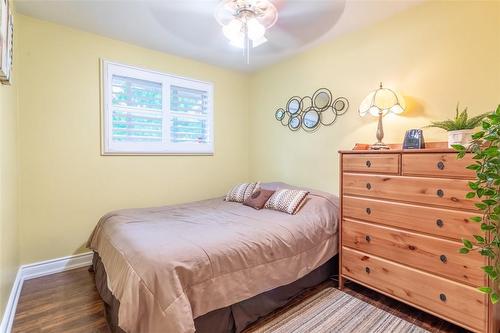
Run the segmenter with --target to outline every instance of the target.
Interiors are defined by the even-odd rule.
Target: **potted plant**
[[[459,251],[465,255],[473,251],[478,251],[481,255],[489,258],[489,264],[481,268],[490,280],[489,286],[479,287],[481,291],[489,294],[493,304],[499,301],[500,265],[500,206],[499,202],[500,194],[500,104],[497,109],[482,121],[482,129],[476,133],[472,135],[473,140],[468,148],[463,145],[454,145],[453,147],[458,153],[458,158],[464,157],[468,149],[473,153],[474,163],[466,167],[476,172],[476,180],[468,182],[471,192],[467,193],[466,198],[478,198],[478,202],[474,205],[481,211],[480,215],[470,218],[471,222],[481,223],[481,234],[473,236],[469,239],[463,239],[463,246]]]
[[[454,145],[457,144],[465,146],[469,146],[473,140],[472,137],[473,131],[489,113],[482,114],[471,118],[468,117],[467,108],[466,108],[461,112],[459,112],[459,106],[457,103],[455,118],[442,121],[436,121],[425,127],[429,128],[430,127],[440,128],[448,131],[448,145],[450,148]]]

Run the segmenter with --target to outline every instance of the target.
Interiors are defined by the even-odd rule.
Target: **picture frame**
[[[4,61],[4,50],[6,47],[6,43],[8,15],[8,5],[7,0],[0,0],[0,79],[2,78],[4,73],[3,71],[5,66]]]
[[[9,4],[8,0],[0,0],[0,82],[3,84],[10,84],[11,80],[12,65],[13,55],[13,17],[10,11]]]

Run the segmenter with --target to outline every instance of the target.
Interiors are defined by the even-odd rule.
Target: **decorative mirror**
[[[277,110],[275,116],[276,120],[280,121],[284,118],[285,114],[285,110],[281,108]]]
[[[333,103],[333,108],[334,108],[337,115],[341,115],[346,112],[349,105],[349,103],[347,99],[343,97],[338,97]]]
[[[318,90],[313,94],[312,101],[314,106],[317,110],[322,111],[329,107],[331,103],[332,99],[332,95],[330,91],[327,89],[323,88]]]
[[[293,97],[288,101],[286,109],[292,115],[294,115],[300,112],[301,110],[301,98],[299,97]]]
[[[300,128],[308,132],[313,132],[318,129],[320,125],[329,126],[333,124],[339,115],[343,115],[349,108],[349,103],[346,97],[339,97],[334,100],[331,91],[326,88],[320,88],[311,96],[305,96],[301,98],[296,96],[290,98],[287,103],[285,108],[280,108],[276,110],[275,115],[276,120],[280,121],[283,126],[287,126],[291,131],[296,131]]]
[[[315,109],[314,108],[310,108],[304,113],[303,120],[303,128],[308,131],[313,130],[320,124],[320,116],[319,112]]]
[[[288,127],[292,130],[295,131],[299,129],[301,124],[301,120],[299,116],[295,116],[290,119]]]

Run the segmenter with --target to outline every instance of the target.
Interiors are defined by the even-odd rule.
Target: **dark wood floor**
[[[88,272],[86,267],[26,281],[23,287],[17,309],[12,332],[48,332],[83,333],[96,332],[109,333],[104,314],[103,304],[95,287],[93,273]],[[348,283],[344,291],[353,296],[361,299],[432,332],[446,333],[466,331],[444,321],[418,310],[353,283]],[[308,296],[331,283],[326,283],[300,296],[286,307],[292,306]],[[268,317],[279,315],[284,310],[277,310]],[[267,321],[264,317],[262,321]]]
[[[15,316],[12,332],[88,332],[109,332],[104,315],[104,307],[94,283],[93,273],[88,272],[88,268],[81,268],[60,273],[25,281],[22,289]]]

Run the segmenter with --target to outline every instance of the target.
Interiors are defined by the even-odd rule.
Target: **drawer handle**
[[[436,193],[437,195],[438,196],[442,198],[444,195],[444,191],[442,189],[438,189]]]
[[[366,241],[369,242],[371,241],[371,237],[368,235],[366,235],[365,238]]]
[[[370,208],[366,208],[366,212],[369,216],[371,213],[371,209]]]
[[[443,170],[445,168],[445,164],[444,163],[440,161],[440,162],[437,163],[437,168],[441,170]]]
[[[368,168],[371,167],[371,161],[367,160],[366,163],[365,163]]]
[[[440,300],[444,302],[446,302],[447,298],[445,294],[441,293],[439,296]]]
[[[365,271],[368,275],[371,271],[369,267],[365,267]]]
[[[442,219],[437,219],[436,221],[436,225],[440,228],[442,228],[444,225],[444,223]]]
[[[440,259],[442,263],[446,263],[447,261],[447,257],[445,255],[441,255],[440,258]]]
[[[367,183],[366,186],[366,187],[369,191],[372,187],[370,183]]]

